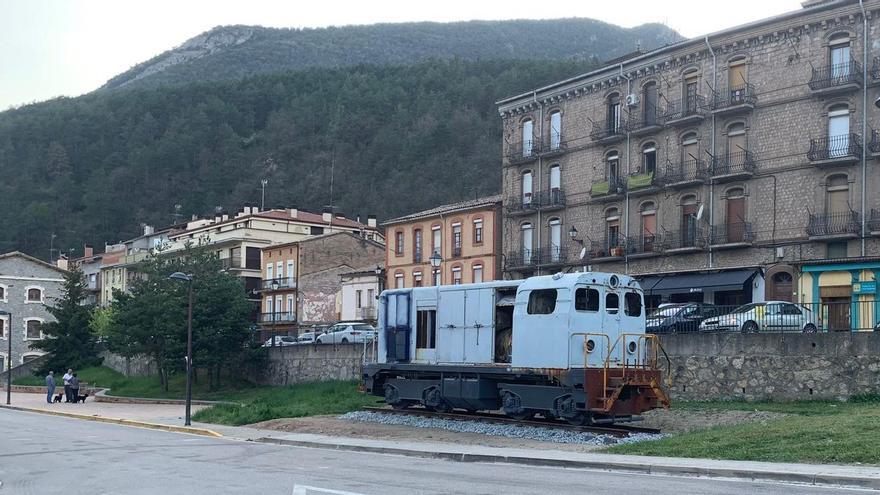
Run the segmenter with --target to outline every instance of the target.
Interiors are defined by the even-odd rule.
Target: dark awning
[[[758,272],[757,268],[725,271],[714,273],[696,273],[676,275],[656,276],[648,276],[641,278],[640,282],[646,294],[655,295],[665,295],[694,292],[717,291],[744,290],[745,283],[750,281]]]

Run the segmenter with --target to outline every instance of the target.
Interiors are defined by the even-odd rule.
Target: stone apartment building
[[[389,220],[383,224],[387,236],[385,260],[387,288],[395,288],[468,283],[501,279],[501,224],[501,196],[496,195],[441,206]],[[438,253],[442,260],[438,269],[432,267],[429,260],[433,253]]]
[[[11,252],[0,255],[0,310],[12,314],[0,316],[0,369],[5,369],[8,364],[15,366],[43,355],[42,351],[32,348],[31,344],[44,338],[40,327],[43,323],[54,320],[45,305],[52,305],[61,294],[65,270],[20,252]],[[7,352],[10,337],[12,346],[12,357]]]
[[[383,244],[352,232],[336,232],[309,237],[293,242],[274,244],[261,249],[261,273],[260,294],[262,307],[259,320],[266,339],[273,330],[275,334],[296,335],[300,325],[335,323],[341,317],[339,303],[342,288],[341,275],[355,271],[373,270],[382,264],[385,249]]]
[[[853,301],[879,299],[872,281],[880,269],[880,137],[880,115],[872,103],[879,95],[880,1],[856,1],[805,1],[801,10],[615,60],[600,69],[499,101],[504,140],[503,169],[505,272],[510,278],[549,273],[573,266],[638,275],[653,305],[663,301],[702,301],[726,304],[775,299],[814,303]],[[880,309],[875,303],[870,318],[876,319]]]

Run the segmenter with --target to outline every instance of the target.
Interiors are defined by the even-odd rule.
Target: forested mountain
[[[648,24],[628,29],[590,19],[572,18],[551,20],[477,21],[451,23],[407,23],[308,29],[279,29],[249,26],[225,26],[214,28],[111,79],[102,89],[134,87],[142,88],[210,81],[229,80],[258,74],[317,67],[341,67],[364,64],[385,65],[411,64],[432,59],[460,58],[469,60],[508,59],[543,59],[606,60],[634,51],[637,47],[652,48],[680,40],[682,36],[660,24]]]
[[[451,201],[497,192],[500,187],[501,130],[495,102],[499,98],[591,69],[590,65],[576,61],[481,61],[445,60],[406,66],[365,66],[341,69],[317,69],[281,75],[263,75],[240,80],[161,89],[121,91],[35,104],[0,114],[0,217],[3,227],[0,252],[17,249],[47,257],[51,232],[57,234],[55,248],[117,241],[138,234],[139,223],[169,224],[175,203],[181,205],[181,214],[210,214],[217,205],[229,209],[260,200],[260,178],[268,177],[267,206],[296,204],[316,212],[330,201],[330,173],[334,168],[333,204],[348,215],[376,213],[381,219]]]

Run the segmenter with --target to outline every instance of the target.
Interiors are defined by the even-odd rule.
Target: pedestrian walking
[[[45,381],[47,389],[47,394],[46,398],[48,403],[52,404],[52,397],[54,394],[56,386],[54,378],[54,371],[49,371],[47,376],[45,377]]]
[[[70,383],[69,385],[70,380],[73,376],[73,370],[69,368],[63,376],[64,393],[65,397],[65,402],[72,402],[70,391]]]
[[[70,391],[72,402],[76,402],[79,392],[79,381],[76,373],[73,373],[71,378],[69,382],[70,382]]]

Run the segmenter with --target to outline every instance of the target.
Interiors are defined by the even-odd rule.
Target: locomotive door
[[[571,323],[571,333],[606,334],[603,324],[603,317],[600,311],[600,291],[592,287],[577,287],[575,291],[574,304],[574,311],[570,313]],[[586,353],[586,367],[602,367],[608,350],[608,340],[599,335],[571,335],[569,345],[569,367],[579,368],[583,366]]]
[[[480,289],[478,290],[469,290],[465,292],[465,323],[463,333],[463,361],[471,363],[492,363],[494,354],[494,329],[495,289]]]
[[[441,296],[442,302],[438,301],[437,330],[437,346],[436,351],[437,361],[443,363],[459,363],[464,361],[464,330],[466,318],[465,309],[465,290],[444,290]]]
[[[408,362],[410,358],[409,348],[411,327],[410,318],[411,300],[409,291],[402,293],[391,293],[383,296],[385,300],[385,309],[381,316],[380,324],[384,327],[386,362]]]

